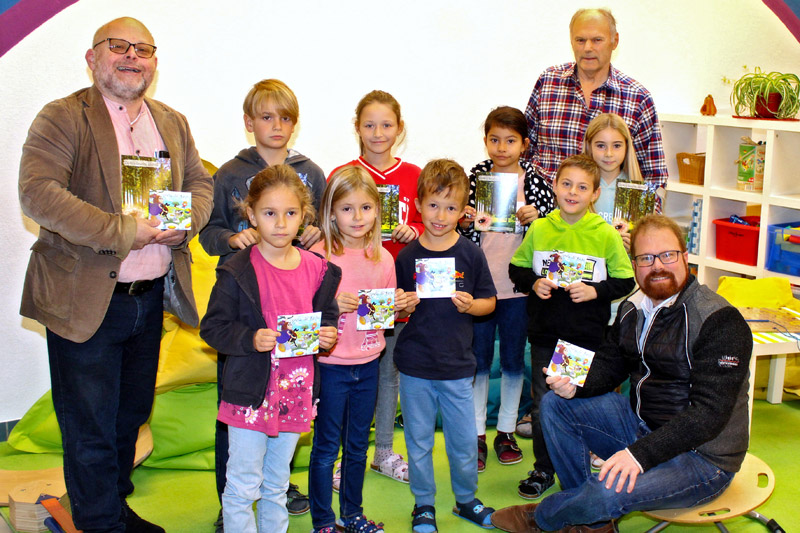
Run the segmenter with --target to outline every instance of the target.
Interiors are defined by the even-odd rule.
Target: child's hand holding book
[[[257,352],[268,352],[274,349],[276,345],[277,332],[268,328],[263,328],[258,330],[257,330],[253,337],[253,345]]]

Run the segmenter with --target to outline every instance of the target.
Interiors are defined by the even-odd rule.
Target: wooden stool
[[[720,496],[704,504],[689,508],[670,509],[643,511],[644,515],[663,521],[646,532],[655,533],[663,530],[671,523],[701,524],[706,523],[714,523],[720,531],[728,532],[721,521],[746,514],[763,522],[772,532],[785,532],[778,524],[754,511],[770,497],[773,491],[775,482],[773,472],[765,462],[751,454],[747,453],[740,470],[734,477],[731,483]]]

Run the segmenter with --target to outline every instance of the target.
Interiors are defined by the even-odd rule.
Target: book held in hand
[[[146,219],[150,218],[150,191],[163,191],[172,189],[171,162],[170,157],[151,157],[128,155],[122,155],[121,163],[122,213]]]
[[[420,299],[429,298],[450,298],[456,293],[455,276],[455,258],[450,257],[448,258],[420,258],[415,260],[415,274],[416,290],[417,294]]]
[[[615,225],[619,222],[626,222],[630,230],[644,216],[655,213],[658,194],[657,193],[657,186],[641,182],[633,182],[625,180],[617,181],[616,188],[613,217]]]
[[[382,289],[362,289],[358,291],[358,301],[356,330],[365,330],[394,329],[395,306],[395,288],[384,288]]]
[[[586,378],[594,357],[595,352],[586,349],[563,340],[559,339],[556,346],[553,356],[547,368],[547,376],[566,376],[570,378],[570,383],[582,387],[585,383]]]
[[[542,270],[539,274],[544,277],[553,282],[560,287],[565,287],[573,283],[583,281],[593,281],[596,267],[596,260],[586,255],[555,250],[551,252],[544,252],[543,255],[547,256],[542,263]]]
[[[273,353],[275,357],[282,358],[295,357],[305,355],[317,354],[319,350],[319,336],[321,321],[321,312],[316,312],[300,314],[278,315],[277,320],[277,343]]]
[[[191,192],[187,192],[166,190],[151,190],[149,198],[149,215],[158,219],[159,223],[158,229],[167,229],[190,230],[192,226],[191,196]]]
[[[381,184],[377,188],[381,196],[381,235],[383,240],[390,239],[393,231],[400,223],[399,185],[393,184]]]
[[[484,172],[477,175],[475,198],[476,203],[475,207],[476,211],[474,222],[474,228],[478,231],[488,231],[514,233],[516,226],[516,215],[518,180],[518,175],[511,173]]]

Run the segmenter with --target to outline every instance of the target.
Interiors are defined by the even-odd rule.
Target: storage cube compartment
[[[787,274],[796,276],[800,276],[800,229],[791,229],[794,228],[800,228],[800,221],[797,222],[773,225],[768,225],[768,234],[766,262],[766,269],[775,272]]]
[[[757,262],[757,258],[759,231],[760,216],[745,216],[740,218],[753,225],[734,224],[725,219],[719,219],[713,220],[716,230],[716,255],[718,259],[755,266]]]
[[[676,154],[677,163],[679,175],[679,182],[698,185],[704,185],[705,161],[706,153],[690,153],[682,152]]]

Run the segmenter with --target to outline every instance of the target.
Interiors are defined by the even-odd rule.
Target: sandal
[[[437,533],[438,531],[435,518],[435,508],[431,505],[425,505],[421,506],[415,505],[412,511],[412,531],[415,533]]]
[[[403,483],[409,483],[408,467],[408,463],[404,460],[402,455],[393,453],[379,464],[373,463],[370,464],[370,469],[374,471]]]
[[[494,449],[501,464],[506,465],[516,464],[522,461],[523,455],[514,437],[513,433],[498,432],[493,444]]]
[[[528,412],[520,419],[516,426],[515,431],[516,435],[525,438],[532,438],[532,417],[530,412]]]
[[[594,470],[600,470],[605,462],[605,460],[601,458],[592,452],[589,452],[591,468]]]
[[[286,494],[287,498],[286,507],[289,514],[293,516],[302,515],[310,511],[310,505],[308,496],[301,493],[297,485],[290,483]]]
[[[461,518],[471,522],[480,527],[486,529],[493,529],[494,527],[491,522],[491,515],[495,510],[490,507],[485,507],[480,500],[476,498],[472,501],[465,504],[457,503],[453,510],[453,514]]]
[[[477,469],[479,473],[483,472],[485,469],[487,458],[488,453],[488,449],[485,435],[479,435],[478,438],[478,450]]]

